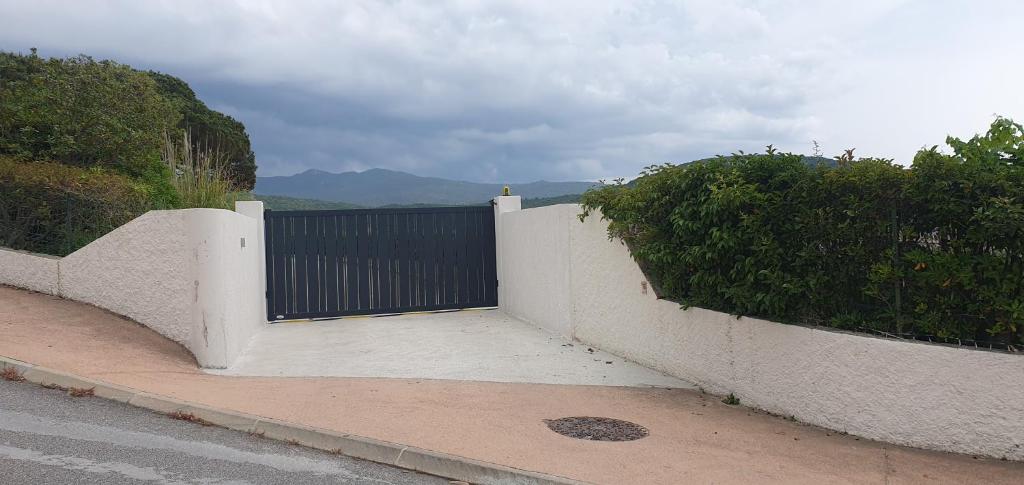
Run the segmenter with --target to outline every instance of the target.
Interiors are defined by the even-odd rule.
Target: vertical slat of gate
[[[434,279],[431,283],[435,289],[435,301],[431,303],[442,306],[445,302],[446,294],[449,290],[447,284],[449,269],[446,240],[449,230],[445,211],[441,211],[432,215],[432,222],[435,232],[432,238],[435,266]]]
[[[449,243],[452,258],[450,264],[452,271],[451,277],[452,293],[447,304],[451,305],[458,304],[461,290],[461,268],[460,262],[461,258],[460,237],[459,235],[461,231],[460,211],[451,211],[449,215],[452,229]]]
[[[419,299],[417,292],[420,287],[416,282],[416,278],[420,271],[420,267],[416,245],[416,232],[418,227],[415,214],[406,214],[406,258],[409,264],[408,266],[409,270],[406,277],[409,281],[409,291],[407,295],[409,299],[409,306],[413,307],[418,305]]]
[[[377,268],[378,280],[376,285],[378,305],[380,309],[385,310],[390,308],[386,290],[386,281],[389,275],[388,272],[387,234],[387,214],[380,214],[377,218],[377,239],[376,243],[377,253]]]
[[[345,239],[347,267],[346,274],[346,282],[347,304],[346,311],[351,312],[355,311],[359,309],[359,298],[358,294],[360,269],[359,271],[358,244],[359,235],[358,224],[358,215],[345,215],[346,232]]]
[[[396,307],[404,307],[408,306],[406,297],[407,291],[407,285],[405,278],[407,250],[406,237],[406,214],[398,213],[395,217],[394,236],[396,240],[397,250],[394,266],[395,276],[395,285]]]
[[[388,239],[387,237],[388,259],[388,302],[390,302],[392,308],[401,308],[401,301],[398,297],[398,290],[400,282],[398,272],[398,214],[388,214],[387,221]]]
[[[338,242],[337,227],[337,217],[333,215],[326,216],[325,237],[326,250],[324,259],[326,268],[325,276],[326,282],[324,286],[324,290],[326,294],[325,303],[325,311],[332,313],[339,311],[338,298],[338,286],[337,281],[338,259],[337,246]]]
[[[323,313],[325,305],[323,302],[324,295],[323,294],[324,283],[323,278],[323,267],[322,263],[324,251],[323,250],[323,227],[324,218],[321,216],[315,216],[310,218],[313,229],[313,252],[311,262],[315,268],[311,273],[310,284],[310,312]]]
[[[378,214],[373,217],[373,244],[372,249],[373,253],[374,267],[373,273],[374,277],[374,281],[372,285],[373,293],[374,309],[380,311],[385,309],[382,289],[384,273],[383,266],[383,248],[382,246],[384,214]]]
[[[476,250],[473,254],[473,264],[476,268],[476,272],[473,276],[474,283],[476,287],[476,297],[473,301],[478,305],[482,305],[484,301],[483,290],[483,255],[486,248],[486,242],[484,242],[483,229],[483,211],[477,211],[476,216]],[[485,209],[490,210],[490,208]]]
[[[447,289],[445,290],[444,301],[444,305],[454,305],[459,303],[459,275],[458,271],[459,261],[459,247],[458,242],[459,220],[459,211],[452,211],[447,214],[447,235],[444,239],[447,243],[447,266]]]
[[[327,313],[327,251],[327,238],[326,231],[330,216],[319,216],[318,218],[318,255],[317,259],[318,271],[318,313]]]
[[[421,262],[425,256],[423,244],[423,239],[421,236],[422,226],[421,215],[416,213],[408,213],[409,231],[409,271],[408,275],[409,287],[410,306],[414,307],[422,305],[420,290],[420,275],[423,268]]]
[[[468,301],[469,290],[468,287],[468,277],[469,273],[468,264],[468,247],[469,239],[467,236],[467,210],[456,212],[456,243],[458,256],[457,265],[457,284],[458,288],[457,295],[458,303],[464,306]]]
[[[376,229],[375,234],[375,271],[377,278],[374,287],[375,295],[375,299],[377,303],[377,309],[384,310],[388,309],[384,288],[384,281],[387,275],[385,237],[386,214],[379,214],[376,218],[375,225]]]
[[[435,305],[437,289],[434,283],[436,276],[437,269],[436,240],[436,229],[432,214],[426,213],[421,213],[417,215],[421,225],[423,237],[420,242],[423,258],[422,256],[423,273],[420,277],[422,292],[422,301],[421,305],[428,307]]]
[[[465,307],[470,306],[475,306],[476,300],[476,280],[475,275],[476,267],[476,263],[472,256],[476,253],[476,217],[477,211],[466,211],[466,233],[463,239],[463,246],[465,249],[465,255],[463,261],[467,262],[465,271],[462,275],[466,290],[465,294],[459,296],[460,304]]]
[[[366,215],[367,227],[367,251],[366,262],[368,273],[368,287],[369,309],[378,309],[377,274],[376,247],[377,237],[376,214],[370,214]]]
[[[347,228],[346,226],[347,216],[339,214],[337,217],[337,229],[338,239],[337,243],[338,265],[338,306],[339,312],[343,312],[347,310],[348,306],[347,300],[348,276],[347,236]]]
[[[424,261],[427,257],[427,252],[429,248],[428,242],[424,237],[424,215],[413,212],[410,216],[413,221],[414,229],[413,233],[414,235],[413,243],[414,253],[413,261],[414,269],[412,274],[413,288],[412,286],[413,298],[413,306],[420,306],[425,305],[422,282],[425,269]]]
[[[381,251],[383,258],[381,265],[382,278],[381,283],[381,302],[384,307],[394,309],[400,307],[395,303],[394,293],[392,289],[394,277],[394,270],[393,265],[396,252],[396,247],[393,235],[393,226],[394,214],[387,213],[382,215],[382,235],[381,239],[382,243],[382,250]]]
[[[498,306],[497,286],[501,283],[497,281],[496,270],[495,235],[495,223],[493,210],[483,213],[483,218],[484,252],[483,258],[484,268],[483,286],[485,298],[483,304],[486,306]]]
[[[295,313],[296,303],[296,291],[297,287],[296,278],[296,249],[295,217],[287,217],[282,220],[285,226],[285,235],[287,242],[285,249],[285,303],[284,314],[286,315]]]
[[[306,249],[307,273],[307,313],[315,313],[319,311],[320,287],[320,245],[321,239],[319,233],[319,226],[321,217],[313,215],[306,217],[307,245]]]
[[[487,285],[488,285],[486,264],[488,251],[495,253],[494,248],[488,246],[488,238],[486,224],[487,219],[489,216],[488,212],[492,212],[494,210],[488,207],[486,212],[482,211],[478,213],[479,249],[477,256],[477,260],[479,267],[479,274],[478,278],[479,284],[479,301],[481,305],[486,305],[487,301]]]
[[[370,269],[367,262],[368,254],[368,216],[364,214],[356,215],[357,223],[358,257],[357,255],[359,277],[358,282],[358,310],[369,310],[369,273]]]
[[[307,223],[305,216],[301,216],[294,219],[295,226],[296,242],[296,307],[293,313],[303,313],[307,312],[309,307],[308,302],[308,276],[307,247],[309,243],[308,235],[306,231]]]
[[[348,311],[351,306],[349,295],[349,290],[351,286],[350,266],[352,257],[350,252],[351,228],[350,216],[343,215],[339,217],[340,236],[339,245],[339,253],[343,255],[339,264],[339,303],[342,311]]]
[[[450,284],[451,274],[451,260],[450,247],[448,239],[452,230],[448,211],[442,211],[434,215],[437,232],[435,236],[435,240],[437,249],[437,280],[436,285],[438,296],[437,301],[437,305],[442,306],[446,304],[452,289]]]
[[[288,217],[286,220],[286,236],[288,239],[288,246],[286,250],[286,257],[287,279],[286,290],[287,296],[285,313],[292,314],[296,312],[297,302],[297,293],[298,287],[296,275],[297,273],[297,248],[299,243],[296,231],[296,217]]]
[[[447,299],[447,266],[446,262],[447,252],[447,215],[443,212],[438,212],[434,219],[435,227],[437,231],[435,237],[437,241],[437,250],[436,255],[437,269],[435,269],[437,282],[437,305],[443,305],[445,297]]]
[[[474,307],[480,300],[477,290],[481,287],[476,282],[476,272],[478,265],[476,262],[476,255],[479,248],[479,233],[476,229],[480,225],[477,223],[480,213],[479,211],[466,212],[466,303]]]
[[[435,290],[435,299],[432,303],[439,306],[445,303],[446,294],[449,290],[447,284],[449,269],[447,246],[445,239],[450,231],[445,211],[441,211],[436,213],[432,214],[431,220],[435,231],[431,240],[434,250],[434,260],[435,264],[434,279],[430,282]]]

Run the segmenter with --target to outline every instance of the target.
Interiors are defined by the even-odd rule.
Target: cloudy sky
[[[587,180],[633,175],[651,163],[677,162],[740,150],[756,151],[771,142],[785,150],[809,153],[815,139],[829,156],[854,146],[860,156],[885,156],[907,164],[918,148],[942,143],[947,134],[966,136],[984,129],[997,113],[1024,121],[1024,51],[1018,35],[1024,19],[1024,2],[1013,0],[778,0],[608,1],[604,0],[422,1],[70,1],[65,2],[0,0],[0,50],[28,52],[34,46],[45,56],[85,54],[175,74],[189,82],[206,103],[243,121],[251,136],[262,176],[289,174],[312,168],[340,171],[380,167],[474,181]]]

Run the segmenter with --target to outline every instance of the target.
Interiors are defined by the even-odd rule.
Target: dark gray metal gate
[[[494,214],[490,206],[312,211],[265,211],[268,320],[328,317],[497,306],[497,287],[495,253]]]

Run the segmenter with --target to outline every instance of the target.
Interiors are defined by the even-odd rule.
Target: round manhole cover
[[[544,420],[549,429],[565,436],[580,439],[600,441],[627,441],[636,440],[648,436],[649,432],[645,427],[626,421],[603,417],[566,417],[564,418]]]

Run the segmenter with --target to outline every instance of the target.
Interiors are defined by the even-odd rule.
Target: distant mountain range
[[[253,192],[258,196],[278,196],[336,202],[368,207],[391,205],[462,205],[483,203],[502,193],[503,184],[469,182],[430,177],[422,177],[403,172],[376,168],[360,172],[333,173],[317,170],[310,170],[290,176],[258,177]],[[557,182],[539,181],[520,184],[510,184],[512,193],[527,198],[546,198],[580,194],[596,184],[592,182]]]
[[[332,210],[355,209],[362,208],[362,206],[341,202],[334,202],[311,199],[295,198],[284,196],[277,196],[253,194],[253,198],[263,202],[266,209],[279,211],[300,210]]]

